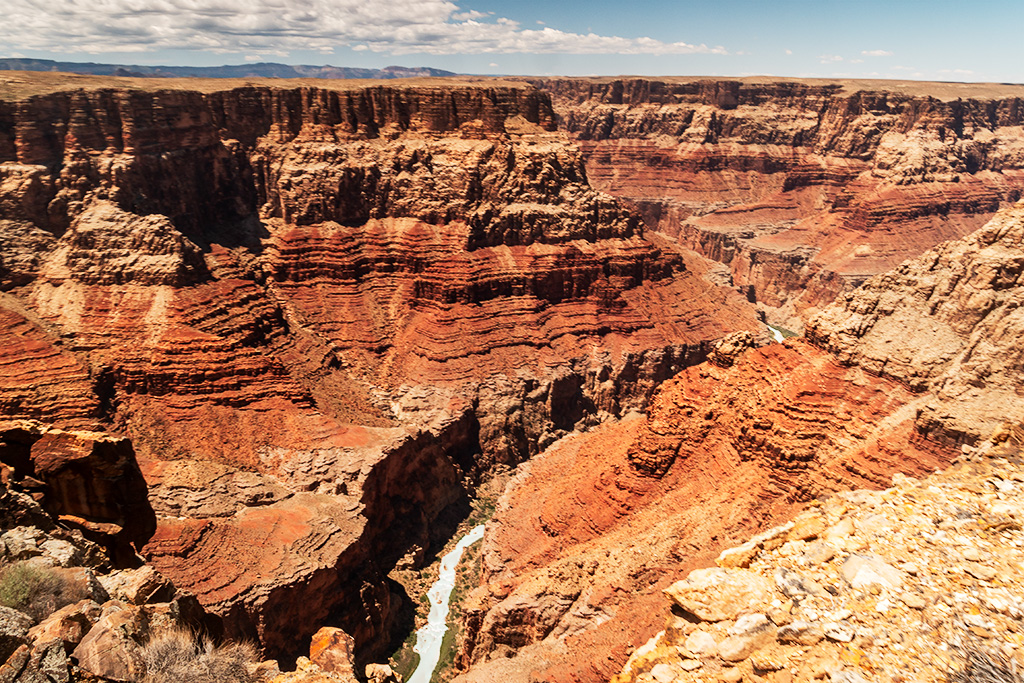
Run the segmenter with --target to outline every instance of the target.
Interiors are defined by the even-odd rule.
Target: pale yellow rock
[[[750,662],[755,672],[765,672],[778,671],[785,668],[789,665],[789,659],[781,649],[776,646],[774,647],[767,647],[751,655]]]
[[[826,529],[826,520],[819,511],[815,509],[800,514],[794,521],[793,527],[788,534],[788,538],[792,540],[807,541],[816,538],[824,533]]]
[[[752,571],[740,569],[711,568],[694,570],[687,578],[672,585],[664,591],[679,607],[705,621],[718,621],[733,619],[742,614],[761,610],[769,604],[773,595],[773,585],[769,580]]]
[[[721,680],[725,683],[738,683],[743,680],[743,675],[739,668],[732,667],[724,670],[721,675]]]
[[[675,667],[667,663],[660,663],[651,668],[651,674],[657,683],[669,683],[675,679],[677,670]]]
[[[750,541],[739,546],[724,550],[716,560],[716,564],[720,567],[725,568],[747,568],[760,551],[760,544]]]
[[[718,643],[714,636],[703,630],[696,630],[688,636],[684,644],[685,649],[697,657],[708,656],[714,656],[718,650]]]
[[[824,540],[834,543],[844,540],[855,533],[854,521],[850,517],[845,517],[825,531],[822,537]]]

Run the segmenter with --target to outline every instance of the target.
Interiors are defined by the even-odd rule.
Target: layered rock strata
[[[802,504],[837,490],[886,486],[894,473],[926,474],[982,441],[1005,420],[1022,422],[1019,304],[1024,290],[1024,205],[1003,209],[982,229],[961,240],[941,245],[837,301],[808,324],[809,337],[737,353],[746,344],[741,334],[724,339],[712,362],[686,369],[662,387],[647,416],[563,440],[518,474],[485,538],[483,584],[475,591],[460,652],[464,680],[601,680],[618,672],[630,646],[638,647],[662,626],[653,611],[662,590],[694,568],[710,565],[720,550],[758,531],[786,521]],[[766,540],[760,537],[743,552],[755,556]]]
[[[945,240],[959,238],[981,227],[998,208],[1018,199],[1024,186],[1023,92],[1016,86],[801,80],[780,82],[754,78],[725,81],[682,79],[572,79],[537,81],[550,92],[563,125],[581,143],[594,186],[635,203],[651,224],[711,259],[727,264],[733,284],[761,306],[773,323],[797,330],[814,313],[842,293]]]
[[[137,80],[75,78],[72,92],[47,75],[29,97],[0,97],[0,312],[6,319],[0,398],[5,417],[38,419],[66,429],[104,430],[130,436],[159,524],[144,553],[152,564],[222,617],[229,635],[258,638],[271,654],[294,654],[325,620],[353,635],[361,659],[386,646],[400,599],[383,581],[388,568],[413,544],[428,548],[475,481],[495,466],[520,462],[567,432],[644,405],[659,382],[705,357],[713,340],[738,329],[758,330],[753,311],[737,295],[707,282],[682,254],[644,238],[640,216],[589,186],[580,151],[555,131],[549,96],[521,84],[453,84],[212,87],[174,82],[157,91]]]

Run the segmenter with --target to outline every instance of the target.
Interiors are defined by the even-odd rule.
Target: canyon
[[[767,316],[768,322],[800,332],[806,319],[838,296],[942,241],[962,237],[981,227],[1001,205],[1019,200],[1024,160],[1020,87],[973,84],[750,78],[731,80],[607,78],[534,81],[549,93],[565,130],[581,145],[593,185],[629,202],[642,212],[649,225],[722,265],[720,276],[745,293]]]
[[[0,101],[3,312],[9,323],[5,332],[4,417],[48,429],[87,430],[127,437],[157,522],[150,538],[131,538],[148,562],[222,618],[228,636],[256,638],[271,656],[293,657],[320,623],[335,621],[354,637],[362,659],[381,655],[391,642],[402,597],[384,577],[398,559],[449,534],[476,483],[490,472],[525,460],[567,432],[644,406],[659,382],[706,357],[711,342],[729,332],[764,329],[737,293],[705,281],[698,260],[646,238],[638,216],[588,185],[579,150],[557,133],[548,97],[523,84],[464,83],[283,88],[215,82],[208,93],[192,81],[141,87],[138,80],[95,79],[32,75],[6,76],[38,91]],[[24,473],[35,477],[42,463],[33,452]],[[129,524],[125,513],[105,522]]]
[[[663,385],[645,416],[610,424],[588,434],[568,436],[522,469],[504,496],[484,542],[484,578],[468,606],[468,632],[460,653],[470,670],[461,680],[607,680],[619,671],[630,648],[638,648],[663,627],[666,618],[664,590],[696,568],[712,566],[720,552],[789,519],[806,504],[840,490],[887,487],[895,473],[921,476],[943,467],[1006,428],[1024,423],[1021,376],[1024,364],[1019,342],[1024,292],[1024,203],[1002,209],[985,227],[961,240],[944,243],[839,299],[808,323],[806,336],[735,354],[713,354],[711,362],[686,369]],[[739,547],[736,563],[759,549],[757,538]]]
[[[661,590],[751,534],[787,520],[806,502],[835,490],[887,486],[894,472],[923,476],[1020,414],[1021,189],[1024,185],[1024,87],[697,79],[414,79],[392,82],[108,78],[6,71],[0,81],[0,459],[51,515],[100,544],[117,564],[148,563],[219,618],[227,637],[255,639],[269,657],[293,660],[322,625],[339,626],[354,639],[357,664],[381,660],[406,636],[409,596],[386,576],[397,565],[423,567],[465,516],[479,484],[514,473],[484,537],[482,583],[460,607],[459,680],[607,681],[665,623]],[[764,321],[805,335],[773,345]],[[81,496],[68,474],[83,478],[97,495]]]

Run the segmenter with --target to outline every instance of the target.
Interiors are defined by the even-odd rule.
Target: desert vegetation
[[[67,580],[54,569],[26,562],[18,562],[6,566],[0,572],[0,605],[11,608],[28,615],[38,622],[56,610],[87,597],[84,589]]]
[[[255,647],[247,642],[234,642],[215,646],[211,640],[197,637],[186,629],[176,629],[156,636],[147,643],[142,652],[147,672],[143,683],[256,683],[255,670],[260,657]]]

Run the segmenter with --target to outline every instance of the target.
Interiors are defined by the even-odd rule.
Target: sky
[[[3,20],[0,24],[0,56],[154,65],[222,65],[261,61],[376,68],[389,65],[424,66],[471,74],[768,76],[903,79],[1024,83],[1024,0],[845,0],[704,0],[615,0],[285,0],[4,0]]]

